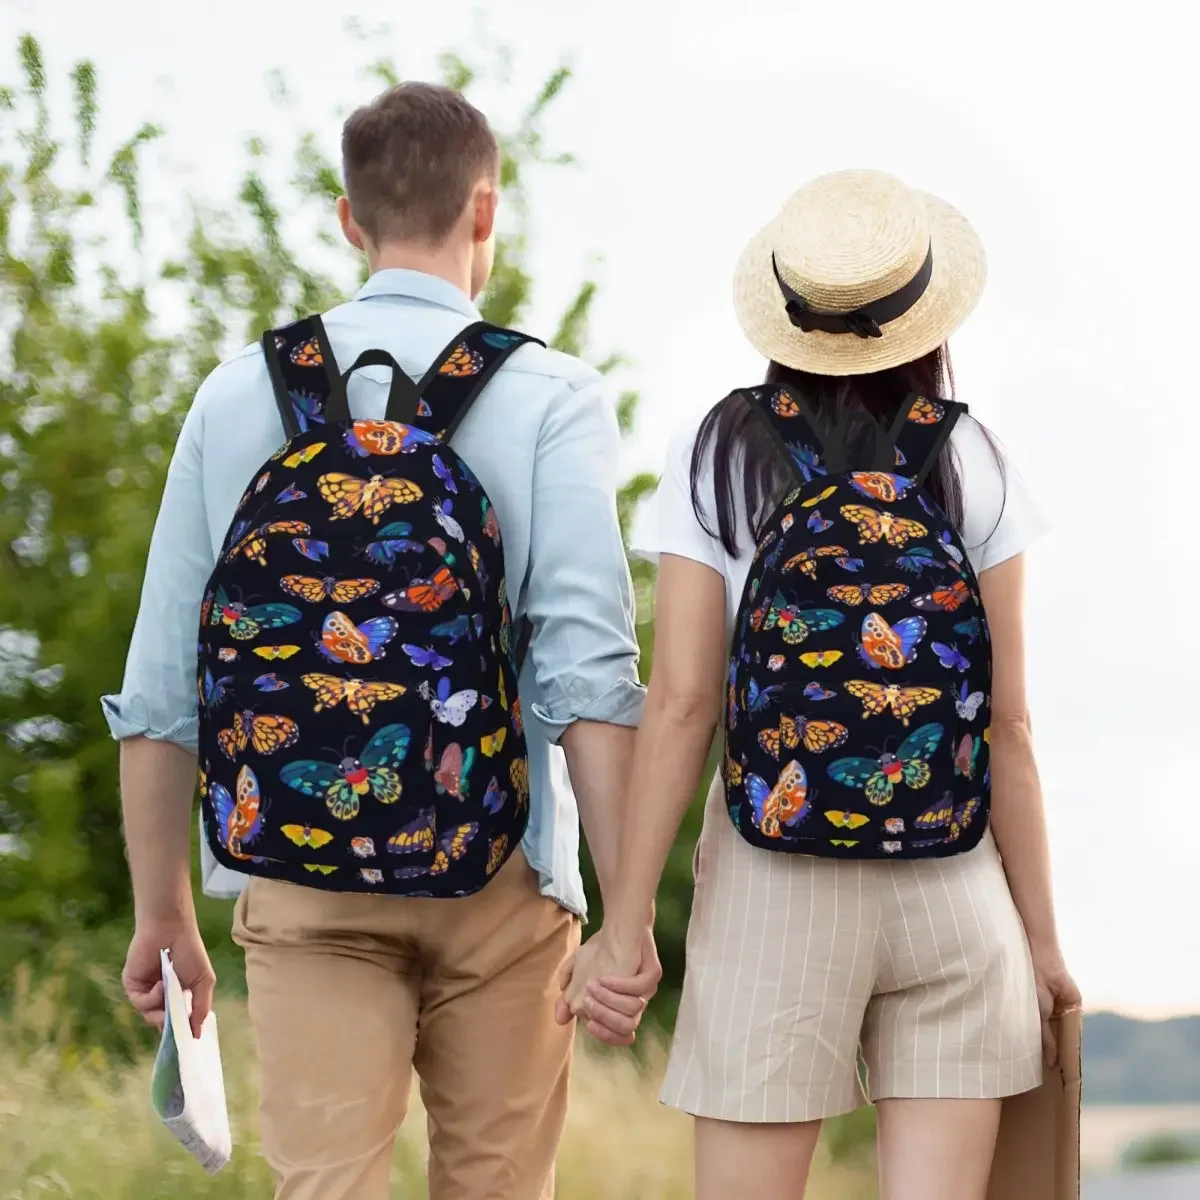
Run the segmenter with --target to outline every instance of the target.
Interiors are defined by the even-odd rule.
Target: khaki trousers
[[[261,1136],[263,1151],[277,1178],[276,1200],[385,1200],[395,1137],[406,1112],[415,1067],[429,1120],[429,1200],[552,1200],[555,1157],[565,1121],[573,1029],[554,1023],[557,972],[579,943],[579,920],[539,893],[534,874],[518,851],[480,893],[456,900],[412,899],[324,891],[253,878],[235,908],[234,939],[245,949],[251,1013],[262,1075]]]

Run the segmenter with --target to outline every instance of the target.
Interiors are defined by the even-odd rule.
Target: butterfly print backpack
[[[825,427],[792,390],[771,385],[741,391],[785,454],[798,480],[764,525],[738,610],[729,664],[724,771],[727,805],[741,836],[760,848],[828,857],[903,859],[950,855],[974,848],[985,831],[989,805],[990,638],[975,576],[956,531],[924,483],[965,405],[913,396],[903,405],[889,432],[862,413],[867,431]]]
[[[202,800],[207,838],[217,860],[233,870],[329,889],[443,897],[471,894],[482,888],[519,844],[528,816],[528,767],[517,681],[519,652],[509,611],[499,524],[488,497],[449,441],[494,371],[529,337],[480,323],[467,328],[415,384],[383,350],[367,351],[341,376],[319,316],[264,335],[262,344],[287,440],[249,481],[202,600],[198,671]],[[393,369],[385,420],[353,420],[345,385],[352,371],[369,364]]]

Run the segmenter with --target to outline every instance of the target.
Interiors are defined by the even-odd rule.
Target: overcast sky
[[[486,21],[515,51],[516,89],[530,89],[555,62],[570,60],[577,75],[549,122],[552,143],[581,156],[580,169],[536,177],[538,302],[530,326],[544,335],[581,272],[594,270],[603,287],[594,325],[597,349],[622,349],[635,363],[623,381],[645,397],[628,465],[657,469],[664,440],[681,421],[762,372],[731,315],[730,272],[743,245],[802,181],[825,170],[862,165],[888,170],[958,205],[979,229],[990,254],[990,284],[983,303],[954,344],[961,397],[998,434],[1054,525],[1031,558],[1030,639],[1032,702],[1051,829],[1063,943],[1088,1003],[1147,1014],[1200,1010],[1200,772],[1194,767],[1200,672],[1192,592],[1200,573],[1191,517],[1197,447],[1198,249],[1194,62],[1174,7],[1161,0],[1124,6],[1117,20],[1095,4],[1016,1],[999,7],[938,0],[812,4],[805,0],[556,2],[506,0]],[[172,207],[183,187],[219,199],[235,185],[245,135],[315,127],[333,153],[340,114],[376,90],[360,69],[373,56],[393,55],[407,76],[431,75],[438,50],[471,46],[475,6],[459,3],[208,0],[201,8],[143,0],[0,0],[0,49],[28,29],[42,36],[54,74],[86,54],[99,65],[103,92],[102,134],[114,138],[150,116],[172,134],[152,182],[151,240],[170,245]],[[262,75],[276,66],[290,74],[299,110],[285,117],[270,103]],[[340,33],[342,14],[391,26],[364,45]],[[479,100],[501,115],[513,100],[485,93]],[[16,75],[8,55],[0,79]]]

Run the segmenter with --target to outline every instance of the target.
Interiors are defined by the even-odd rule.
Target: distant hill
[[[1141,1104],[1200,1103],[1200,1015],[1153,1021],[1136,1020],[1112,1013],[1086,1013],[1083,1028],[1083,1096],[1085,1103]]]

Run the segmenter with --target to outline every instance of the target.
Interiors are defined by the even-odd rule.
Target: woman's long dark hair
[[[763,522],[795,477],[777,445],[743,396],[733,393],[712,408],[702,422],[692,454],[690,474],[692,504],[699,522],[711,536],[718,536],[727,553],[735,557],[739,552],[735,490],[739,492],[756,542]],[[798,392],[825,427],[861,427],[863,409],[888,429],[905,400],[913,394],[954,399],[954,375],[948,348],[943,345],[920,359],[876,373],[838,377],[818,375],[770,363],[764,380],[769,384],[786,384]],[[963,492],[960,468],[953,447],[947,441],[929,477],[927,486],[960,532],[963,520]],[[699,493],[702,466],[712,447],[717,529],[712,529]],[[989,432],[983,430],[1002,473],[1005,465]],[[739,465],[738,478],[734,476],[734,463]]]

